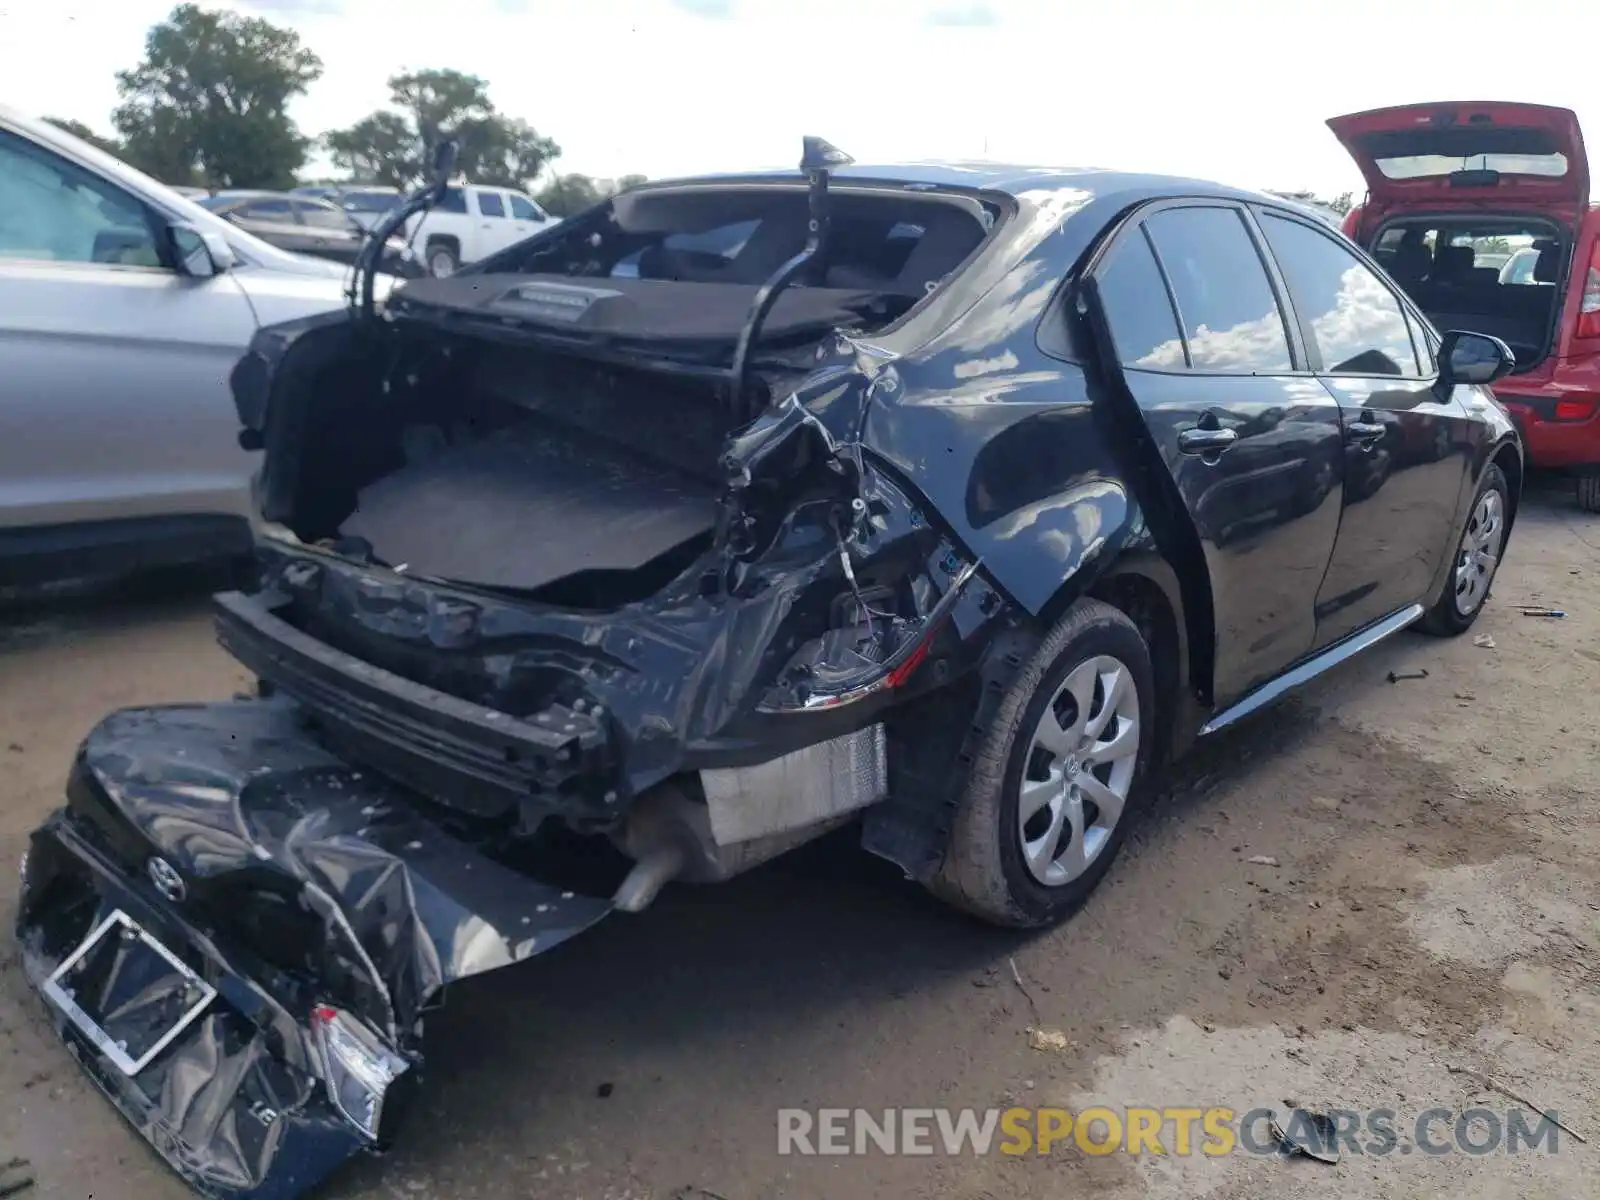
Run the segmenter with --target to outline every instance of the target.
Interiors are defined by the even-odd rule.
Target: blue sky
[[[658,176],[793,163],[803,134],[819,133],[862,160],[981,156],[1017,162],[1122,167],[1195,175],[1247,186],[1334,192],[1362,187],[1358,174],[1322,122],[1328,115],[1397,103],[1444,99],[1517,99],[1574,107],[1600,140],[1600,96],[1582,69],[1584,50],[1563,70],[1548,54],[1563,28],[1577,35],[1570,3],[1525,0],[1512,8],[1479,0],[1342,0],[1337,4],[1125,0],[1078,4],[1029,0],[227,0],[214,6],[249,10],[295,27],[325,61],[325,76],[293,110],[304,131],[314,134],[349,123],[383,103],[385,77],[401,68],[454,67],[484,76],[500,109],[528,120],[562,144],[561,170]],[[138,60],[146,27],[170,11],[170,0],[0,0],[0,99],[28,111],[74,117],[104,130],[115,99],[113,72]]]

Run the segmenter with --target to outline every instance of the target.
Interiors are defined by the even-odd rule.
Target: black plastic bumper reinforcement
[[[374,666],[306,635],[272,613],[266,600],[234,592],[221,594],[215,599],[217,631],[222,646],[245,666],[299,702],[318,720],[332,741],[348,749],[352,757],[462,809],[494,813],[535,793],[559,797],[570,815],[609,819],[621,810],[615,759],[602,719],[555,702],[527,720],[455,697]]]

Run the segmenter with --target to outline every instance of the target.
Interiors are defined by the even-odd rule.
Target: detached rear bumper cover
[[[429,823],[391,784],[340,762],[304,736],[295,709],[285,702],[247,701],[216,705],[133,710],[112,714],[84,742],[69,785],[68,805],[35,833],[25,868],[18,929],[27,976],[37,989],[110,913],[121,910],[218,991],[204,1012],[135,1076],[125,1075],[52,1003],[48,1009],[70,1049],[128,1120],[186,1180],[207,1196],[296,1197],[370,1143],[330,1102],[312,1014],[328,1004],[356,1017],[410,1064],[402,1080],[413,1087],[420,1070],[419,1018],[445,984],[540,954],[600,920],[611,902],[561,891],[507,869]],[[157,888],[148,864],[159,857],[184,883],[177,901]]]

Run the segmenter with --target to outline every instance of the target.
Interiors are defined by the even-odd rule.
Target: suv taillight
[[[1581,338],[1600,338],[1600,237],[1593,244],[1582,293],[1576,335]]]

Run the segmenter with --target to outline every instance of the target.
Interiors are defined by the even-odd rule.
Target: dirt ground
[[[1595,694],[1600,675],[1600,525],[1553,491],[1528,498],[1490,606],[1476,628],[1493,646],[1405,634],[1186,761],[1108,881],[1074,921],[1033,937],[998,933],[946,912],[888,867],[836,838],[718,889],[673,888],[646,914],[617,917],[553,954],[476,981],[431,1021],[428,1100],[393,1155],[355,1163],[317,1193],[323,1200],[556,1198],[620,1200],[906,1197],[1009,1200],[1101,1194],[1122,1200],[1335,1197],[1563,1198],[1600,1196],[1600,822]],[[1067,1144],[1048,1155],[779,1157],[778,1108],[1128,1104],[1397,1110],[1403,1140],[1409,1117],[1429,1108],[1512,1107],[1446,1066],[1489,1072],[1591,1138],[1548,1153],[1346,1155],[1338,1166],[1251,1156],[1089,1156]],[[74,743],[115,705],[228,696],[244,677],[212,644],[201,590],[152,586],[14,611],[0,619],[0,874],[11,880],[28,830],[55,804]],[[39,1197],[174,1200],[187,1194],[82,1079],[47,1029],[6,938],[0,963],[0,1158],[28,1157]],[[1025,1030],[1035,1020],[1007,962],[1013,958],[1044,1023],[1071,1039],[1064,1053],[1030,1050]],[[1524,601],[1566,608],[1564,621],[1519,616]],[[0,887],[0,923],[12,924],[14,895]],[[1386,674],[1424,669],[1428,677],[1391,684]]]

